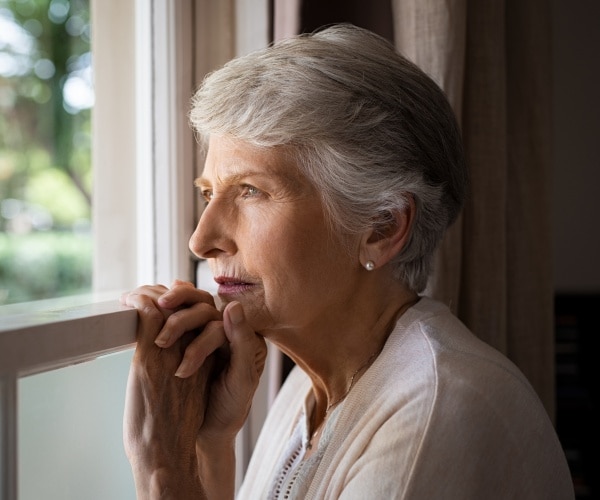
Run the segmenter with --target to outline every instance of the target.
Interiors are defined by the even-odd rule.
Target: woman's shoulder
[[[346,488],[350,470],[360,483],[387,492],[380,497],[392,497],[391,491],[412,491],[415,497],[428,498],[440,496],[436,485],[455,492],[482,491],[487,499],[496,487],[508,497],[513,497],[505,488],[531,484],[534,491],[548,491],[542,484],[548,471],[556,472],[558,489],[564,488],[565,462],[550,420],[537,396],[519,369],[503,355],[478,339],[442,304],[431,299],[424,298],[400,319],[379,358],[358,382],[342,408],[327,457],[336,467],[329,477],[333,487]],[[514,480],[503,485],[504,471],[510,471]],[[363,473],[357,474],[356,462],[363,464]],[[378,473],[368,474],[370,463]],[[395,478],[388,483],[381,478],[387,476]],[[490,457],[488,461],[481,461],[482,456]],[[384,468],[389,474],[379,474]]]
[[[422,297],[417,304],[410,309],[399,320],[386,345],[389,362],[396,365],[400,360],[404,363],[417,362],[422,370],[430,369],[435,372],[436,379],[444,375],[446,370],[461,372],[480,378],[486,374],[495,377],[500,376],[514,378],[516,383],[528,385],[526,379],[516,365],[503,354],[473,333],[445,304],[428,297]]]
[[[364,375],[371,378],[369,385],[380,397],[389,402],[395,401],[402,408],[408,400],[422,403],[424,412],[428,407],[432,413],[448,404],[457,409],[464,408],[465,412],[482,410],[481,405],[489,405],[486,411],[506,413],[513,404],[522,406],[512,408],[516,413],[525,408],[544,410],[538,397],[529,382],[517,366],[503,354],[477,337],[443,303],[424,297],[401,317],[391,335],[381,356],[373,366],[373,371]],[[512,404],[505,407],[508,400]]]

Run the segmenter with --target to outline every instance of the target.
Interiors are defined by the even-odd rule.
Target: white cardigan
[[[536,499],[574,499],[574,493],[568,466],[553,426],[536,394],[521,372],[504,356],[475,337],[443,304],[425,297],[401,316],[380,355],[360,379],[326,426],[327,439],[322,440],[321,458],[308,476],[308,484],[294,485],[307,492],[306,498],[329,499],[440,499],[451,500]],[[296,424],[305,425],[305,400],[312,398],[311,383],[305,373],[295,367],[284,384],[268,416],[254,452],[238,498],[253,500],[266,499]]]

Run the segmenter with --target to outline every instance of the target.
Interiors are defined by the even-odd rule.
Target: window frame
[[[0,500],[16,500],[18,496],[17,444],[18,378],[92,360],[103,355],[122,351],[134,347],[137,316],[135,311],[120,305],[117,299],[121,290],[129,290],[141,283],[170,283],[174,278],[194,279],[194,263],[187,251],[187,241],[195,220],[193,181],[195,148],[193,135],[187,123],[187,110],[192,90],[194,64],[192,34],[195,7],[209,0],[91,0],[91,10],[96,102],[92,114],[93,133],[94,197],[93,221],[95,246],[93,269],[94,292],[90,294],[0,307]]]
[[[193,185],[195,157],[194,137],[187,120],[189,101],[193,91],[194,62],[193,24],[196,5],[207,0],[129,0],[125,2],[111,0],[107,2],[93,2],[94,41],[93,47],[96,84],[96,104],[94,108],[94,223],[95,253],[93,274],[94,290],[133,289],[141,283],[170,283],[175,279],[194,279],[193,261],[186,245],[194,227],[195,213]]]
[[[91,0],[91,8],[96,100],[93,112],[94,211],[93,216],[95,247],[93,269],[94,292],[88,295],[0,306],[0,500],[18,499],[17,441],[18,379],[133,348],[135,342],[136,312],[119,304],[117,298],[121,290],[129,290],[142,283],[170,283],[174,278],[194,280],[197,274],[196,263],[187,249],[187,241],[200,214],[194,199],[193,179],[199,174],[200,163],[187,113],[195,81],[230,58],[267,44],[268,0],[113,0]],[[281,356],[270,347],[266,375],[261,382],[249,420],[238,439],[238,486],[241,479],[268,408],[279,388],[279,379],[268,375],[280,373]]]

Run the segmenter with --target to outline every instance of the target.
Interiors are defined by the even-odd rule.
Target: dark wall
[[[301,8],[301,17],[300,28],[302,32],[310,32],[325,25],[342,22],[348,22],[375,32],[393,42],[393,28],[391,4],[390,0],[329,0],[325,2],[321,0],[303,0]],[[344,12],[344,16],[340,16],[338,12]]]
[[[556,290],[560,292],[600,292],[600,63],[600,3],[596,0],[553,0],[553,45],[554,61],[553,82],[554,97],[554,189],[553,193],[554,253],[554,277]]]

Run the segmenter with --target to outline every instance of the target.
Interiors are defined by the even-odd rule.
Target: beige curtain
[[[400,51],[427,71],[446,92],[453,105],[462,127],[471,180],[470,195],[462,215],[449,232],[437,255],[435,272],[427,292],[447,303],[475,334],[506,354],[521,368],[540,396],[550,415],[554,416],[554,369],[553,282],[551,273],[550,182],[551,93],[550,76],[550,0],[400,0],[365,2],[354,0],[323,2],[316,0],[274,0],[275,39],[301,31],[309,31],[325,23],[348,21],[373,30],[393,40]]]
[[[470,195],[461,219],[450,231],[438,255],[436,272],[428,288],[431,294],[449,304],[463,321],[479,336],[509,356],[523,371],[539,394],[550,415],[554,416],[554,369],[553,282],[551,274],[550,183],[551,93],[550,2],[545,0],[498,0],[482,2],[475,0],[393,0],[394,29],[397,47],[426,71],[445,89],[461,122],[471,178]]]

